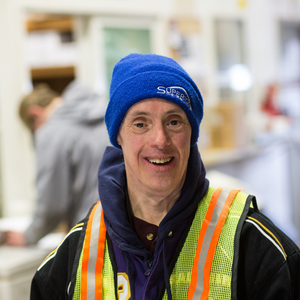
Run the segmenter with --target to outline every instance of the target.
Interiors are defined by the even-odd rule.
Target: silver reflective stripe
[[[218,220],[230,191],[230,190],[223,189],[221,192],[216,204],[214,208],[211,220],[207,229],[203,240],[203,244],[201,245],[201,249],[197,270],[197,283],[195,291],[192,299],[195,300],[199,300],[201,297],[204,287],[204,268],[210,244],[215,228],[217,224]]]
[[[102,207],[100,203],[97,207],[93,218],[91,232],[90,246],[89,253],[89,257],[87,275],[87,299],[90,300],[95,300],[95,271],[97,259],[98,245],[98,240],[100,228],[101,213]]]

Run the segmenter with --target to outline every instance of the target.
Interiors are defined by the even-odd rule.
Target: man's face
[[[190,150],[191,131],[191,126],[185,112],[177,105],[171,102],[160,99],[154,98],[144,100],[137,103],[130,108],[125,116],[118,135],[118,142],[123,151],[127,178],[129,188],[138,189],[142,192],[151,195],[168,195],[177,189],[181,189],[185,180]]]

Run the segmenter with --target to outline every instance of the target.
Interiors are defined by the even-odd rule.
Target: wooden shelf
[[[75,79],[75,67],[71,65],[67,66],[40,67],[30,69],[32,82],[34,86],[41,83],[46,83],[54,90],[61,93],[69,83]],[[74,21],[71,16],[61,15],[60,16],[40,14],[35,14],[30,16],[26,23],[27,32],[30,32],[46,30],[52,30],[60,33],[71,33],[70,37],[67,37],[72,39],[72,33],[74,29]],[[65,39],[66,37],[62,35]]]
[[[69,17],[62,17],[58,18],[52,17],[54,18],[36,19],[31,19],[26,22],[26,27],[28,32],[36,31],[41,30],[50,30],[65,31],[69,32],[73,31],[73,25],[74,23],[73,18]]]
[[[244,160],[257,155],[262,151],[262,148],[258,146],[254,145],[249,145],[239,148],[225,149],[227,148],[206,149],[202,150],[200,149],[201,156],[204,163],[207,168],[212,167],[220,165],[234,162]]]
[[[33,80],[44,79],[58,78],[67,77],[74,77],[75,75],[75,67],[73,66],[65,66],[61,67],[55,67],[39,68],[35,68],[31,69],[31,77]]]

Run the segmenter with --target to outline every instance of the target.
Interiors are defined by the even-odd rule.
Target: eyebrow
[[[135,111],[137,112],[133,112],[133,113],[129,115],[132,117],[143,116],[147,116],[151,114],[143,111]]]

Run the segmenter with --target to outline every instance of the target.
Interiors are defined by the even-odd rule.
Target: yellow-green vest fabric
[[[211,268],[208,300],[222,300],[231,299],[231,285],[232,269],[234,250],[234,240],[237,226],[245,206],[248,195],[244,193],[239,192],[234,199],[225,222],[222,229],[217,245]],[[185,242],[170,277],[171,290],[173,299],[187,299],[188,292],[191,281],[191,277],[197,245],[199,234],[212,196],[216,189],[210,187],[206,195],[200,202]],[[109,257],[108,248],[106,242],[104,256],[103,279],[103,289],[102,300],[108,300],[116,299],[115,291],[113,267]],[[73,300],[80,300],[80,281],[82,252],[77,271],[76,282],[73,296]],[[162,300],[167,300],[166,291]]]
[[[231,285],[232,269],[234,250],[234,241],[236,229],[241,215],[244,209],[248,195],[239,191],[231,206],[220,236],[215,253],[211,269],[209,293],[208,299],[218,299],[222,300],[231,299]],[[190,285],[192,270],[197,244],[198,236],[210,202],[213,194],[216,189],[210,187],[206,195],[200,202],[194,219],[183,247],[170,277],[170,282],[173,299],[187,299],[188,290]],[[166,291],[163,300],[167,300]]]

